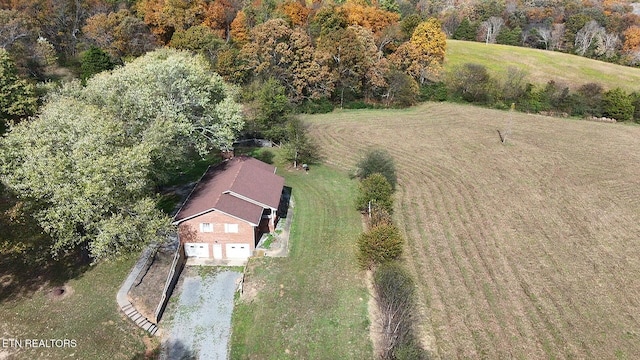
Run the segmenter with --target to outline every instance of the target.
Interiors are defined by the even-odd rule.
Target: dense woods
[[[621,0],[586,1],[572,0],[521,1],[401,0],[296,1],[292,0],[39,0],[35,1],[3,0],[0,4],[0,46],[8,52],[21,78],[34,82],[69,77],[68,71],[84,79],[102,70],[108,70],[158,47],[167,46],[203,54],[209,61],[213,69],[227,81],[246,88],[243,102],[253,102],[252,91],[273,79],[280,86],[293,110],[306,112],[327,111],[333,107],[390,106],[408,106],[426,98],[422,88],[444,79],[442,70],[447,38],[522,46],[563,52],[636,67],[640,62],[640,5]],[[264,121],[251,112],[247,118],[248,123]]]
[[[565,52],[635,67],[640,61],[640,5],[620,0],[587,1],[569,0],[527,1],[393,0],[302,1],[286,0],[145,0],[129,1],[107,0],[2,0],[0,4],[0,46],[8,51],[21,75],[34,80],[44,80],[59,77],[58,64],[71,69],[84,78],[94,72],[85,70],[95,58],[87,59],[86,52],[103,51],[111,62],[96,70],[108,69],[161,46],[190,50],[205,55],[213,68],[229,82],[253,89],[273,79],[284,89],[287,99],[297,111],[322,111],[331,106],[361,106],[365,104],[381,106],[408,106],[420,100],[420,88],[441,79],[447,38],[505,44]]]

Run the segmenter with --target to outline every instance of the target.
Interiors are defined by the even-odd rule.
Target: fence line
[[[158,323],[159,322],[166,307],[169,299],[174,289],[178,279],[186,261],[186,257],[184,251],[184,247],[179,245],[176,250],[169,274],[166,281],[160,302],[155,312],[155,322]]]

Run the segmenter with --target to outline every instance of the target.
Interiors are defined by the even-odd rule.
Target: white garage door
[[[185,246],[185,253],[187,257],[199,257],[208,258],[209,256],[209,244],[203,243],[185,243],[184,248]]]
[[[229,258],[240,258],[245,259],[249,257],[250,255],[250,245],[248,244],[226,244],[226,257]]]

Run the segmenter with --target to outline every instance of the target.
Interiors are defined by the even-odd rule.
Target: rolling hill
[[[453,40],[448,39],[445,63],[445,69],[450,70],[463,63],[475,63],[484,65],[494,74],[505,74],[508,67],[511,66],[523,69],[528,73],[528,81],[534,84],[544,84],[551,80],[567,84],[570,88],[575,89],[584,84],[591,82],[600,83],[606,90],[618,87],[630,92],[640,90],[640,68],[633,68],[604,62],[564,53],[512,46]]]

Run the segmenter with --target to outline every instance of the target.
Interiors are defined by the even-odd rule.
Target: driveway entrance
[[[165,324],[160,324],[164,327],[165,335],[163,341],[161,359],[175,360],[182,359],[227,359],[231,320],[234,302],[234,294],[242,275],[240,272],[218,267],[201,267],[186,267],[182,275],[184,278],[181,286],[177,287],[173,296],[179,297],[176,306],[169,309],[165,315]]]

